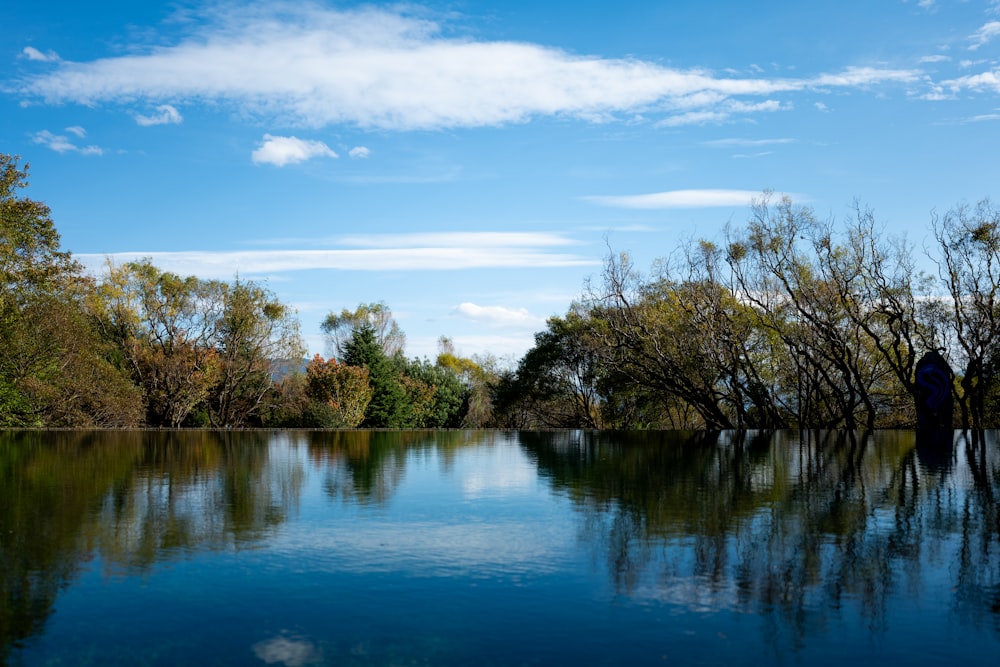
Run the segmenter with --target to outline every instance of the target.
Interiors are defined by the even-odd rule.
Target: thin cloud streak
[[[338,11],[311,5],[300,7],[285,5],[279,11],[244,9],[207,16],[207,22],[178,43],[145,53],[81,62],[57,61],[54,71],[24,78],[15,89],[27,98],[54,103],[74,102],[88,105],[196,101],[228,102],[244,111],[314,128],[343,123],[365,128],[401,130],[491,126],[528,121],[535,116],[570,116],[604,122],[621,113],[646,112],[667,117],[666,125],[723,120],[731,115],[778,111],[789,107],[773,99],[748,103],[733,99],[836,88],[861,88],[889,83],[908,84],[921,80],[919,71],[855,67],[810,78],[721,78],[708,71],[674,69],[639,60],[577,56],[558,49],[525,43],[476,41],[443,37],[439,24],[378,8]]]
[[[1000,35],[1000,21],[993,21],[984,25],[973,35],[969,38],[974,42],[969,46],[969,50],[976,50],[988,43]]]
[[[573,245],[578,242],[556,233],[544,232],[428,232],[424,233],[353,235],[338,237],[336,243],[353,247],[383,248],[404,247],[408,248],[429,247],[454,248],[475,247],[500,248],[531,247],[547,247]]]
[[[670,209],[748,206],[762,195],[760,191],[723,189],[689,189],[634,195],[604,196],[590,196],[583,199],[605,206],[632,209]]]
[[[455,308],[455,312],[462,317],[481,323],[496,326],[508,327],[512,326],[525,327],[534,329],[545,326],[545,319],[531,314],[526,308],[520,308],[514,309],[501,306],[482,306],[469,302],[464,302]]]
[[[182,275],[227,279],[237,274],[263,274],[310,270],[371,271],[444,271],[478,269],[555,268],[590,266],[600,264],[596,260],[576,255],[547,252],[526,248],[454,247],[404,248],[330,250],[219,251],[121,252],[105,254],[88,253],[74,254],[75,258],[94,271],[101,271],[108,261],[117,264],[148,258],[161,269]]]
[[[64,135],[57,135],[47,130],[36,132],[33,138],[33,142],[44,146],[58,153],[63,153],[74,152],[83,155],[90,155],[99,156],[104,154],[103,149],[96,145],[78,146],[72,142],[69,138]],[[86,134],[82,127],[75,126],[65,129],[69,132],[82,139]]]
[[[796,139],[788,138],[758,139],[736,138],[727,138],[723,139],[713,140],[704,142],[704,145],[715,147],[758,147],[782,144],[788,144],[795,143]]]

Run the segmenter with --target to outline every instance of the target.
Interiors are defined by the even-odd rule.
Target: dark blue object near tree
[[[929,351],[917,363],[915,373],[917,426],[921,429],[951,429],[953,408],[952,391],[953,375],[949,365],[938,351]]]

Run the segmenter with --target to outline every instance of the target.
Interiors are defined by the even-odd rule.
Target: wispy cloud
[[[536,329],[545,325],[545,318],[533,315],[525,308],[509,308],[501,306],[482,306],[468,302],[463,302],[455,308],[455,312],[461,316],[483,324],[507,327],[511,326],[526,327]]]
[[[183,122],[183,117],[174,106],[167,104],[156,106],[156,113],[149,115],[135,114],[134,116],[137,123],[141,126],[151,126],[169,124],[179,124]]]
[[[968,124],[986,122],[994,122],[1000,120],[1000,109],[998,112],[982,114],[980,114],[964,118],[954,119],[950,121],[941,123],[942,124]]]
[[[778,111],[790,109],[790,105],[781,103],[775,100],[767,100],[755,103],[748,103],[732,99],[721,101],[714,109],[690,111],[665,118],[657,124],[662,127],[676,127],[686,125],[720,123],[728,121],[735,116]]]
[[[73,152],[85,155],[102,155],[104,151],[100,147],[95,145],[83,146],[78,146],[65,135],[58,135],[46,130],[37,132],[33,136],[33,142],[44,146],[56,152],[61,153]],[[65,129],[80,138],[84,137],[86,133],[82,127],[75,126]]]
[[[761,147],[773,145],[788,144],[795,143],[797,140],[790,138],[770,138],[760,139],[738,138],[726,138],[707,141],[703,145],[714,147]]]
[[[202,14],[186,35],[171,45],[85,62],[59,61],[53,71],[22,79],[15,89],[30,99],[93,105],[206,101],[229,103],[240,110],[313,128],[343,123],[364,127],[399,130],[488,126],[527,121],[536,116],[571,116],[597,122],[642,112],[673,124],[723,119],[736,114],[760,113],[789,108],[772,97],[779,94],[916,82],[918,71],[858,67],[806,78],[781,78],[722,76],[701,69],[681,70],[642,60],[581,56],[541,45],[446,36],[441,25],[413,15],[376,8],[339,11],[311,4],[300,6],[282,4],[279,9],[246,8]]]
[[[53,51],[43,52],[33,47],[29,46],[22,49],[20,57],[33,61],[42,62],[58,62],[62,59]]]
[[[362,146],[358,146],[351,149],[348,153],[349,157],[357,159],[364,159],[370,157],[371,153],[370,149],[366,147]]]
[[[970,37],[972,43],[969,47],[969,50],[976,50],[988,43],[1000,35],[1000,21],[993,21],[985,24]]]
[[[367,248],[466,248],[475,247],[512,248],[545,248],[572,245],[578,243],[560,234],[547,232],[465,232],[434,232],[403,234],[385,234],[351,235],[336,238],[335,242],[344,246]]]
[[[481,269],[551,268],[591,266],[601,263],[595,258],[555,251],[555,247],[570,245],[573,241],[553,234],[538,233],[534,234],[471,232],[452,234],[378,235],[342,238],[339,249],[287,249],[232,251],[118,252],[106,254],[87,253],[73,254],[94,272],[100,272],[108,259],[117,264],[149,257],[161,269],[183,275],[194,275],[205,278],[232,278],[235,274],[246,275],[276,274],[306,270],[376,271],[439,271]]]
[[[988,71],[973,75],[966,76],[942,82],[942,87],[950,89],[954,92],[965,90],[979,91],[984,90],[1000,92],[1000,69]]]
[[[255,164],[271,164],[279,167],[302,162],[317,157],[326,157],[335,158],[339,156],[323,142],[311,140],[303,140],[294,136],[284,137],[265,134],[260,146],[252,154],[252,159]]]
[[[599,204],[612,207],[634,209],[665,209],[749,206],[751,202],[761,196],[761,191],[725,189],[687,189],[635,195],[591,196],[583,199]]]

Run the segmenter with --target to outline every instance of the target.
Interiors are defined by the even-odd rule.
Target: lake
[[[338,432],[39,432],[0,432],[0,665],[55,665],[695,665],[994,664],[1000,652],[1000,457],[996,432],[918,438],[913,431],[887,431],[868,436],[844,433]]]

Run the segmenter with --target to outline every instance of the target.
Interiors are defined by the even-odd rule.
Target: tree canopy
[[[764,192],[743,224],[730,223],[720,239],[691,239],[643,273],[626,253],[609,251],[602,270],[564,315],[551,317],[521,360],[506,366],[490,356],[462,357],[444,336],[436,360],[406,358],[404,332],[384,301],[331,311],[321,327],[331,356],[307,361],[295,313],[261,282],[209,280],[166,272],[147,260],[107,265],[101,276],[91,276],[63,249],[48,206],[25,195],[29,167],[16,156],[0,154],[0,427],[227,427],[418,428],[759,429],[792,428],[857,429],[913,427],[921,396],[917,362],[929,354],[950,366],[947,410],[960,428],[996,427],[1000,408],[1000,212],[988,199],[931,216],[927,273],[906,238],[884,234],[873,212],[857,204],[845,220],[822,220],[809,208]]]

